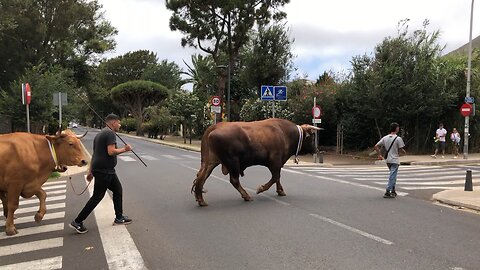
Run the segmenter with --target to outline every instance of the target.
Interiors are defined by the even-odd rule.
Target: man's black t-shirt
[[[92,172],[98,172],[108,174],[115,174],[115,167],[117,163],[117,159],[116,155],[112,156],[108,155],[108,145],[115,144],[116,149],[116,136],[114,132],[106,126],[95,136],[94,140],[93,149],[92,164],[91,168]]]

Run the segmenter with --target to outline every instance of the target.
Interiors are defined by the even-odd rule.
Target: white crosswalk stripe
[[[62,267],[62,256],[57,256],[55,257],[49,258],[19,263],[0,266],[0,270],[8,270],[27,269],[44,270],[61,269]]]
[[[19,207],[15,213],[17,217],[14,222],[19,233],[13,236],[7,236],[5,232],[5,219],[0,219],[0,270],[13,269],[62,269],[62,256],[58,256],[43,258],[33,257],[19,256],[20,260],[27,260],[25,261],[10,261],[8,265],[2,265],[2,259],[12,255],[16,255],[24,253],[59,248],[63,246],[63,238],[61,236],[65,226],[65,219],[66,181],[50,181],[44,184],[43,189],[47,192],[46,206],[48,211],[40,224],[35,223],[34,216],[39,208],[39,201],[36,196],[26,199],[20,197]],[[3,211],[3,205],[1,205],[0,211]]]
[[[446,167],[436,166],[400,166],[397,178],[397,189],[412,190],[438,189],[443,190],[458,189],[464,186],[467,168],[473,171],[473,184],[480,185],[480,178],[475,178],[476,174],[480,173],[480,167],[472,166],[450,166]],[[331,178],[337,178],[342,181],[360,182],[365,185],[384,188],[388,182],[389,171],[386,166],[341,167],[325,167],[303,166],[288,166],[291,169],[307,173],[312,175],[327,176]]]
[[[159,156],[155,156],[154,154],[139,154],[139,156],[143,159],[151,161],[155,161],[168,159],[173,160],[199,160],[201,156],[190,155],[192,154],[182,154],[178,156],[167,154],[163,154]],[[135,156],[127,154],[123,154],[123,155],[118,156],[118,159],[125,162],[131,162],[136,161]]]

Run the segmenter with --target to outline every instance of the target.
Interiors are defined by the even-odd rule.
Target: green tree
[[[155,53],[147,50],[139,50],[137,51],[129,52],[123,55],[106,60],[99,65],[99,71],[103,85],[107,89],[109,89],[124,82],[136,80],[143,80],[145,72],[151,67],[157,65],[158,58]]]
[[[75,98],[71,90],[76,87],[72,77],[72,71],[57,66],[49,68],[45,65],[40,65],[28,70],[24,76],[20,77],[18,81],[12,82],[7,90],[0,93],[0,114],[11,116],[13,121],[15,130],[26,131],[26,118],[25,107],[21,102],[21,84],[28,82],[32,90],[32,100],[30,106],[30,116],[32,132],[41,133],[46,126],[45,132],[58,130],[58,107],[53,106],[53,92],[62,92],[67,93],[71,104]],[[72,105],[63,106],[63,126],[66,127],[66,123],[74,116],[71,110]]]
[[[271,19],[278,20],[285,18],[286,14],[278,9],[289,2],[289,0],[283,0],[261,1],[256,0],[242,1],[210,1],[196,0],[192,1],[174,0],[167,0],[165,6],[173,12],[170,21],[170,28],[174,31],[179,31],[185,34],[181,42],[182,46],[189,46],[197,48],[212,56],[215,66],[225,65],[226,62],[232,71],[236,69],[235,65],[240,51],[244,45],[248,42],[249,32],[256,25],[266,25]],[[217,69],[218,78],[217,85],[217,93],[220,97],[225,98],[225,84],[227,80],[228,69]]]
[[[454,87],[445,84],[443,78],[448,77],[447,71],[440,56],[442,48],[438,43],[439,31],[427,32],[428,21],[425,21],[423,28],[412,32],[408,30],[406,23],[400,26],[396,37],[389,37],[376,46],[374,57],[362,56],[354,57],[352,61],[353,71],[352,79],[340,91],[337,107],[341,116],[339,121],[345,125],[345,144],[363,149],[373,145],[380,137],[386,133],[389,123],[393,121],[398,121],[403,128],[404,138],[411,151],[430,151],[430,145],[434,127],[456,111],[456,103],[459,97]]]
[[[182,80],[181,75],[182,71],[180,67],[174,62],[169,62],[165,59],[159,63],[151,64],[147,66],[143,73],[141,77],[142,80],[145,80],[159,83],[172,90],[175,90],[180,88]]]
[[[125,107],[130,112],[137,122],[137,126],[136,135],[143,135],[142,125],[145,115],[146,108],[162,101],[167,98],[169,92],[167,88],[160,84],[148,81],[137,80],[123,83],[116,86],[111,90],[111,98],[118,104]]]
[[[103,17],[101,6],[97,0],[42,1],[28,0],[0,0],[1,20],[0,25],[0,88],[5,88],[14,80],[24,73],[24,69],[44,63],[48,65],[56,64],[66,68],[70,68],[76,73],[79,63],[95,62],[100,54],[114,48],[115,44],[113,37],[117,32]]]

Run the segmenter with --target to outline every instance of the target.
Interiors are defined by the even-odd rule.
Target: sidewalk
[[[298,165],[293,162],[293,158],[287,161],[286,166],[327,166],[325,167],[352,165],[378,165],[385,164],[385,161],[351,155],[339,155],[328,152],[322,155],[324,163],[314,163],[312,155],[300,156],[300,161]],[[474,164],[478,165],[480,162],[480,153],[469,154],[468,159],[463,159],[462,154],[457,159],[453,159],[453,155],[446,155],[444,159],[439,156],[435,159],[428,155],[408,155],[400,157],[400,161],[402,165],[417,165],[432,166],[468,164]],[[433,195],[432,199],[441,203],[480,211],[480,190],[475,190],[471,192],[460,190],[445,190]],[[152,139],[144,137],[139,137],[128,134],[123,135],[140,139],[160,144],[192,151],[200,151],[200,140],[193,140],[191,145],[188,138],[186,145],[181,137],[168,137],[164,140]],[[479,187],[474,186],[474,189]]]

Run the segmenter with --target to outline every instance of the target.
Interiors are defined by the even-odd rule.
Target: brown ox
[[[4,215],[6,218],[6,235],[15,235],[17,231],[14,224],[14,213],[18,207],[19,203],[19,196],[26,198],[36,195],[40,202],[39,210],[35,215],[35,221],[40,222],[46,212],[46,204],[45,206],[46,193],[41,187],[46,182],[53,171],[65,171],[68,166],[83,166],[87,164],[85,155],[79,139],[86,135],[76,136],[70,130],[54,136],[48,135],[36,135],[28,133],[15,133],[0,135],[0,196],[3,206]],[[52,152],[49,145],[52,145]]]
[[[313,143],[313,131],[320,128],[309,125],[298,126],[288,120],[280,119],[270,119],[256,122],[231,122],[219,123],[208,128],[202,137],[201,150],[201,167],[193,183],[192,190],[199,205],[204,206],[208,205],[203,198],[203,187],[206,180],[217,165],[222,164],[222,171],[224,175],[230,174],[230,183],[238,190],[245,201],[252,200],[248,193],[243,189],[239,181],[239,176],[244,176],[244,170],[248,167],[255,165],[262,165],[268,167],[272,175],[271,180],[257,188],[257,194],[266,191],[276,182],[278,196],[286,196],[280,181],[280,173],[283,166],[292,155],[315,153],[316,150]]]

